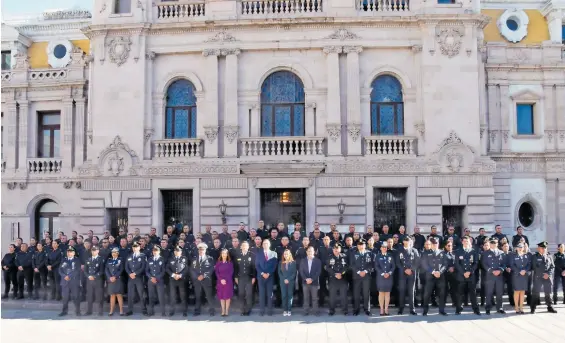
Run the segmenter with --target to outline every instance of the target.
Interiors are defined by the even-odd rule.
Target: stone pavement
[[[452,342],[463,343],[507,342],[518,343],[558,342],[563,340],[565,329],[565,305],[557,305],[558,314],[549,314],[542,305],[536,315],[495,315],[478,317],[467,312],[460,316],[453,315],[453,308],[448,308],[449,317],[438,316],[437,309],[432,309],[428,317],[416,316],[367,317],[363,315],[358,317],[337,315],[333,317],[325,315],[318,317],[303,317],[298,309],[291,317],[283,317],[279,311],[272,317],[261,317],[255,314],[250,317],[240,317],[236,310],[227,320],[219,316],[212,317],[206,316],[182,318],[178,313],[173,319],[156,317],[148,319],[140,315],[129,317],[77,317],[70,315],[62,319],[57,317],[58,311],[43,309],[16,309],[3,306],[2,313],[0,341],[24,343],[68,338],[82,343],[107,342],[110,337],[122,342],[157,342],[190,341],[211,343],[215,342],[276,343],[350,343],[376,342],[381,343],[429,342],[448,343]]]

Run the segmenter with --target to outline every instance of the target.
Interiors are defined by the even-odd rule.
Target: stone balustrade
[[[365,156],[392,156],[396,157],[403,156],[412,157],[416,156],[416,137],[400,136],[370,136],[365,138]]]
[[[306,16],[318,14],[322,14],[324,9],[323,6],[323,0],[241,0],[241,15],[244,17],[254,16],[269,17],[292,16]]]
[[[154,153],[154,159],[164,161],[176,161],[197,158],[202,158],[202,140],[196,138],[194,139],[175,139],[155,140],[153,141]]]
[[[66,79],[67,75],[67,71],[63,69],[42,69],[36,70],[38,69],[29,70],[28,80],[32,81],[51,80],[59,80]]]
[[[206,5],[204,0],[182,0],[174,2],[169,1],[165,2],[159,2],[155,5],[156,9],[157,21],[168,22],[175,22],[192,20],[198,18],[204,18],[206,13],[205,10]]]
[[[324,137],[302,137],[290,136],[288,137],[262,137],[244,138],[240,139],[242,152],[241,153],[241,157],[258,156],[324,156],[324,145],[323,147]]]
[[[60,174],[62,169],[62,158],[29,158],[28,161],[28,173],[31,175],[49,175]]]
[[[380,13],[384,12],[387,13],[394,12],[405,13],[410,11],[410,0],[357,0],[358,6],[359,11],[366,12],[376,12]]]
[[[12,79],[13,73],[9,71],[5,72],[3,71],[1,74],[1,81],[4,82],[10,82]]]

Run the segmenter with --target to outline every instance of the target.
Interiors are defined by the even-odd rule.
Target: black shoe
[[[481,314],[479,310],[480,309],[475,309],[474,312],[476,315],[481,316]]]
[[[411,310],[410,312],[410,316],[411,315],[417,316],[418,315],[416,311],[415,310]]]
[[[133,313],[132,311],[129,311],[125,313],[126,316],[130,316],[134,314]]]
[[[403,309],[399,309],[398,311],[398,315],[403,315]]]
[[[446,312],[442,311],[438,313],[443,316],[448,316],[448,314]]]
[[[334,310],[330,310],[329,313],[330,316],[332,316],[336,313],[335,312]]]
[[[98,313],[97,315],[100,317],[103,316],[103,312],[101,311],[99,312]]]
[[[92,315],[92,311],[87,311],[85,314],[85,316],[89,316]]]
[[[309,316],[309,312],[307,311],[306,311],[302,314],[305,316]]]
[[[486,315],[490,315],[490,313],[491,315],[490,310],[487,310],[485,311]]]
[[[353,316],[358,316],[360,312],[359,310],[355,310],[353,313]]]
[[[535,311],[535,309],[531,309],[530,313],[533,314],[535,314],[536,309]]]
[[[62,317],[67,315],[67,312],[65,311],[62,312],[58,314],[60,315],[57,316]]]
[[[9,297],[7,296],[9,295],[5,294],[3,295],[2,295],[1,299],[6,299]]]
[[[240,313],[240,316],[245,316],[246,314],[247,313],[244,312]]]
[[[497,313],[502,314],[506,314],[506,312],[502,309],[501,309],[497,311]]]
[[[183,312],[182,315],[183,317],[187,317],[187,312]]]
[[[349,315],[348,311],[344,311],[343,314],[344,316],[348,316]]]
[[[265,312],[260,312],[260,316],[264,316],[265,314]]]
[[[549,313],[557,313],[557,312],[553,307],[549,307],[548,310]]]
[[[82,315],[81,312],[76,312],[76,316],[79,317],[83,316]]]
[[[169,314],[169,318],[170,317],[174,316],[175,313],[174,312],[170,312]]]
[[[272,310],[271,312],[270,310],[267,314],[269,315],[267,316],[272,316],[273,314]]]
[[[455,313],[455,315],[461,315],[461,311],[457,310]]]
[[[372,314],[369,310],[365,310],[365,314],[368,316],[372,316]]]
[[[423,316],[427,316],[428,315],[428,311],[424,311],[423,314]]]
[[[24,299],[24,296],[22,295],[18,295],[17,298],[19,300]]]

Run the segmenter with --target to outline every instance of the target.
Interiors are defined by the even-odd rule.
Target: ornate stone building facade
[[[240,221],[253,228],[261,218],[269,225],[302,223],[309,231],[317,221],[323,228],[333,223],[358,225],[421,227],[424,233],[433,225],[492,230],[498,222],[508,234],[521,224],[533,240],[565,241],[565,61],[562,29],[565,12],[563,1],[515,1],[510,8],[505,1],[339,0],[197,0],[159,1],[95,0],[92,12],[64,11],[45,13],[42,18],[24,22],[5,21],[2,32],[2,122],[3,134],[2,183],[2,241],[39,235],[46,230],[111,232],[126,226],[148,232],[150,227],[189,224],[198,232],[208,224],[219,230],[223,222],[236,229]]]

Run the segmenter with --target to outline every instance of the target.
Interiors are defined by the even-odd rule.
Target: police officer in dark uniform
[[[133,243],[132,247],[133,253],[129,256],[125,262],[125,272],[128,279],[127,285],[128,291],[128,311],[125,315],[129,316],[133,314],[134,299],[137,291],[138,295],[142,304],[142,311],[145,316],[147,314],[147,310],[144,298],[144,280],[147,258],[144,254],[140,252],[140,247],[138,243]]]
[[[164,317],[166,315],[165,310],[165,286],[164,279],[166,268],[166,262],[162,256],[160,256],[160,249],[157,245],[152,248],[153,256],[147,260],[146,267],[146,274],[148,282],[147,288],[148,288],[149,299],[148,312],[148,316],[154,316],[154,305],[158,298],[161,311],[161,315]]]
[[[443,246],[443,237],[438,234],[437,231],[437,226],[433,225],[432,227],[431,225],[431,231],[430,235],[428,235],[427,239],[430,240],[430,238],[434,238],[436,240],[437,244],[439,247]]]
[[[7,300],[10,288],[10,282],[12,285],[13,297],[16,298],[18,290],[17,273],[17,269],[15,261],[16,257],[16,246],[13,244],[9,244],[9,252],[4,255],[1,262],[2,270],[2,277],[4,281],[4,293],[1,298]]]
[[[209,306],[210,317],[214,315],[213,296],[212,275],[214,272],[214,266],[215,262],[211,256],[206,255],[207,245],[203,243],[197,245],[198,255],[192,262],[192,266],[189,270],[194,287],[195,295],[195,307],[194,316],[200,315],[201,311],[201,303],[202,293],[204,293]]]
[[[447,272],[448,262],[444,252],[438,248],[439,243],[437,239],[433,237],[429,239],[432,245],[432,252],[424,259],[422,259],[422,267],[426,277],[423,304],[423,315],[427,316],[429,307],[430,299],[433,291],[435,290],[439,301],[439,313],[442,315],[447,316],[445,309],[445,300],[444,296],[446,285],[446,278],[445,273]]]
[[[329,282],[329,298],[330,306],[329,315],[332,316],[335,314],[336,300],[339,293],[341,307],[344,315],[348,315],[347,292],[348,286],[346,278],[346,274],[348,267],[347,258],[345,254],[341,253],[341,245],[337,242],[332,245],[332,254],[327,257],[325,268],[328,274]]]
[[[553,285],[553,301],[554,305],[557,304],[558,296],[558,288],[560,283],[562,287],[563,299],[563,304],[565,304],[565,244],[562,243],[558,245],[558,252],[554,256],[554,261],[555,267]]]
[[[485,293],[486,299],[485,310],[487,315],[490,315],[490,310],[492,303],[493,292],[496,296],[496,302],[497,312],[503,314],[506,312],[502,308],[503,286],[504,288],[503,279],[503,273],[506,267],[505,264],[506,260],[502,251],[498,249],[498,241],[493,238],[489,241],[490,249],[483,252],[481,259],[482,266],[486,273],[485,285],[486,289]]]
[[[51,300],[61,300],[61,282],[60,275],[58,271],[62,260],[64,258],[62,250],[60,250],[59,245],[57,241],[52,241],[52,249],[48,256],[47,266],[49,279],[51,296]]]
[[[181,247],[177,246],[174,251],[174,255],[167,264],[167,271],[170,277],[169,288],[170,311],[168,316],[173,316],[175,312],[175,306],[176,292],[179,291],[182,307],[182,315],[186,318],[188,305],[186,294],[186,281],[188,277],[189,260],[182,254],[183,252]]]
[[[357,251],[351,255],[349,265],[351,266],[353,282],[354,310],[353,314],[356,316],[360,313],[361,295],[363,298],[363,307],[366,315],[370,316],[371,314],[369,304],[370,300],[371,274],[374,268],[373,263],[373,254],[365,249],[365,239],[360,239],[357,243]]]
[[[548,243],[546,241],[538,243],[538,252],[533,255],[532,262],[533,279],[532,298],[530,305],[531,313],[534,314],[540,297],[540,292],[543,287],[544,297],[545,295],[545,301],[549,313],[557,313],[557,311],[553,308],[551,300],[551,295],[554,271],[555,267],[553,259],[547,252]]]
[[[398,281],[399,307],[398,314],[402,316],[404,308],[406,295],[408,298],[408,303],[411,315],[417,315],[414,309],[414,302],[416,275],[417,275],[420,262],[420,257],[419,253],[416,249],[411,247],[411,238],[406,235],[403,239],[403,247],[398,250],[396,265],[398,269]]]
[[[237,255],[234,263],[235,273],[234,271],[235,281],[238,287],[238,295],[239,299],[242,303],[241,316],[247,316],[250,314],[253,303],[253,285],[255,284],[256,280],[255,258],[254,254],[249,251],[249,243],[245,241],[241,243],[241,250]]]
[[[103,309],[103,276],[105,273],[105,261],[99,254],[99,249],[96,245],[91,248],[91,257],[84,258],[84,273],[86,280],[86,285],[87,311],[84,315],[91,315],[92,313],[93,302],[96,301],[99,305],[99,310],[98,315],[102,317]]]
[[[61,282],[61,290],[63,302],[63,308],[59,316],[65,316],[68,312],[68,304],[71,296],[75,305],[76,315],[80,317],[80,285],[81,263],[79,259],[75,257],[75,250],[71,245],[67,249],[67,257],[62,260],[61,265],[58,270]]]
[[[463,247],[455,253],[455,258],[454,265],[458,282],[458,295],[456,298],[456,314],[460,315],[463,309],[462,302],[462,298],[466,290],[468,291],[473,311],[476,315],[480,315],[480,311],[477,303],[476,294],[475,270],[479,267],[479,257],[477,252],[473,248],[469,237],[464,237],[462,241]]]
[[[32,263],[33,253],[28,249],[28,245],[26,243],[22,243],[20,247],[20,251],[16,252],[16,260],[18,283],[19,292],[18,299],[23,299],[24,285],[24,281],[27,286],[27,290],[28,298],[32,298],[33,286],[33,272]]]
[[[47,262],[48,254],[44,247],[42,243],[37,243],[36,248],[33,254],[32,263],[32,267],[34,275],[34,299],[40,299],[39,292],[41,290],[43,294],[43,300],[47,300],[47,278],[48,274],[47,267]]]

